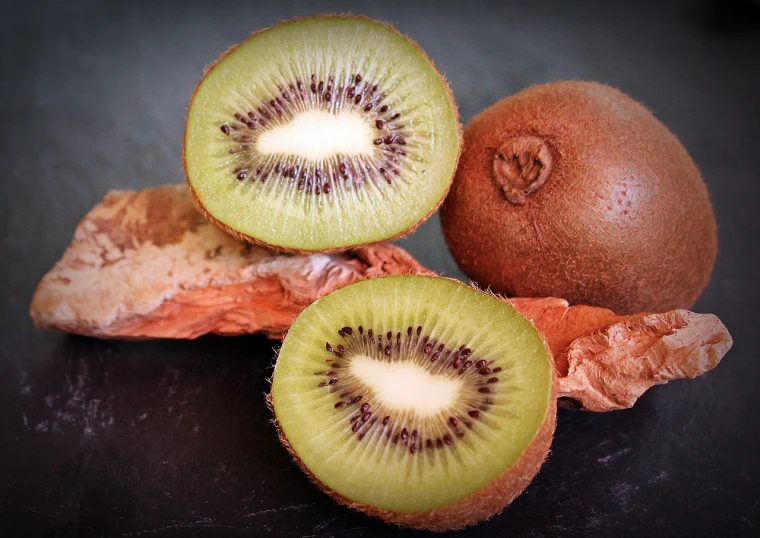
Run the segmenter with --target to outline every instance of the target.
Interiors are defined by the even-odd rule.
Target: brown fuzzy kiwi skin
[[[441,81],[445,89],[454,113],[458,140],[457,153],[454,163],[454,170],[456,170],[462,151],[463,129],[458,108],[454,99],[453,93],[446,79],[436,67],[430,58],[414,40],[399,31],[389,23],[361,15],[327,13],[306,17],[297,17],[279,22],[275,25],[257,31],[251,34],[248,39],[253,38],[276,27],[306,19],[313,19],[317,18],[326,19],[355,19],[373,22],[381,25],[412,43],[433,68]],[[218,220],[207,211],[190,182],[187,170],[186,143],[188,133],[187,121],[183,138],[182,159],[182,167],[191,196],[198,208],[207,220],[238,239],[278,252],[297,254],[305,254],[317,252],[329,253],[346,251],[371,243],[360,243],[323,249],[296,249],[268,243],[243,233]],[[438,202],[425,216],[409,227],[394,235],[372,243],[390,241],[401,238],[411,233],[437,211],[448,194],[451,184],[450,180],[447,190]],[[203,75],[193,90],[188,109],[192,103],[201,84],[210,71],[242,44],[238,44],[230,47],[225,51],[211,64],[204,69]]]
[[[709,281],[717,254],[717,230],[709,195],[698,168],[674,134],[639,103],[614,88],[595,82],[563,81],[533,87],[506,98],[477,115],[465,128],[464,149],[453,185],[441,210],[441,223],[448,246],[463,272],[481,285],[508,296],[558,296],[572,303],[606,307],[620,314],[691,308]],[[548,179],[520,203],[509,202],[498,185],[492,163],[498,151],[512,140],[536,137],[545,143],[551,162]]]
[[[316,486],[340,504],[384,521],[404,527],[441,532],[461,529],[479,523],[499,513],[524,491],[539,471],[549,453],[556,425],[557,407],[557,375],[549,348],[544,340],[544,345],[551,369],[552,383],[546,411],[538,431],[526,449],[512,466],[486,486],[452,504],[426,511],[409,513],[391,511],[354,501],[337,493],[324,484],[306,467],[290,444],[279,423],[275,410],[273,396],[271,392],[266,395],[266,400],[281,442],[298,466]],[[478,290],[506,303],[511,305],[509,300],[489,292]]]

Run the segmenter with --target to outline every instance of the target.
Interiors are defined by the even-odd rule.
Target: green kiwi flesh
[[[533,326],[508,303],[447,278],[422,276],[394,276],[361,281],[336,291],[310,305],[297,317],[284,340],[274,370],[270,399],[283,442],[310,477],[339,502],[392,522],[418,528],[441,530],[464,527],[501,511],[530,481],[547,455],[555,423],[556,408],[552,361],[543,340]]]
[[[257,33],[242,44],[229,50],[208,70],[197,87],[189,107],[184,142],[184,168],[192,194],[208,218],[236,236],[287,251],[302,252],[339,250],[392,238],[410,231],[438,207],[450,187],[459,153],[461,127],[449,87],[428,58],[416,44],[387,25],[367,18],[344,16],[321,16],[288,21]]]

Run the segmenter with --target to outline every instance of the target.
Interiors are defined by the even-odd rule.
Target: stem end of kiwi
[[[528,195],[538,190],[546,181],[551,173],[553,163],[551,153],[547,145],[543,139],[533,136],[517,136],[502,144],[493,156],[492,166],[493,180],[501,190],[505,198],[514,205],[521,205],[525,203]]]

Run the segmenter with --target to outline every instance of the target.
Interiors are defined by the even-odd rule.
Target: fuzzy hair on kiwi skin
[[[381,25],[412,43],[415,47],[434,69],[442,83],[451,104],[457,129],[457,153],[455,157],[453,170],[455,173],[462,152],[463,128],[458,108],[454,99],[453,93],[445,77],[435,66],[434,62],[414,40],[399,31],[389,23],[366,16],[343,13],[338,14],[325,13],[307,17],[296,17],[279,22],[272,26],[258,30],[252,33],[246,41],[279,26],[307,19],[355,19],[373,22]],[[297,254],[304,254],[318,252],[329,253],[346,251],[371,243],[360,243],[344,246],[322,249],[310,250],[291,248],[271,244],[245,234],[234,229],[217,219],[206,210],[189,181],[189,175],[187,170],[186,145],[186,139],[188,135],[187,121],[183,138],[182,159],[182,165],[187,185],[193,201],[207,220],[238,239],[278,252]],[[377,241],[387,242],[402,238],[411,233],[437,211],[447,196],[453,180],[453,175],[444,194],[433,208],[416,223],[394,235]],[[228,47],[214,62],[204,68],[203,75],[195,86],[190,99],[191,104],[205,76],[219,63],[243,43]]]
[[[708,193],[697,167],[678,139],[642,105],[620,91],[600,83],[565,81],[531,87],[504,99],[477,115],[465,128],[464,149],[451,190],[441,210],[441,222],[447,244],[462,271],[482,285],[511,296],[558,296],[572,303],[606,307],[620,314],[691,308],[710,279],[717,252],[716,224]],[[510,201],[504,185],[499,185],[493,163],[500,149],[512,140],[542,140],[549,155],[550,177],[536,189]]]
[[[557,398],[558,392],[557,373],[550,349],[543,336],[539,333],[550,364],[552,380],[550,394],[545,415],[537,432],[526,449],[512,466],[485,487],[449,505],[427,511],[407,513],[390,511],[355,501],[337,493],[324,484],[306,467],[293,449],[280,425],[275,411],[272,391],[266,394],[266,403],[273,416],[272,420],[281,442],[296,464],[317,487],[340,504],[392,524],[422,530],[441,532],[461,529],[486,520],[499,513],[524,491],[537,474],[549,454],[557,420]],[[488,290],[484,291],[475,286],[468,287],[512,306],[508,299]],[[467,286],[456,279],[428,274],[433,278],[445,278],[463,286]]]

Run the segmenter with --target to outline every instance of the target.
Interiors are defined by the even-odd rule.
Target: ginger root
[[[57,264],[40,282],[31,302],[31,316],[36,326],[103,338],[195,338],[204,334],[236,335],[260,333],[279,339],[298,313],[318,298],[336,289],[364,278],[386,275],[430,273],[404,250],[389,244],[370,245],[348,253],[299,255],[280,254],[235,239],[207,221],[197,210],[184,185],[167,185],[137,192],[113,191],[88,213],[76,228],[73,241]]]
[[[103,338],[193,338],[209,333],[232,335],[259,333],[281,339],[295,316],[309,304],[329,292],[364,278],[397,274],[433,274],[403,250],[390,244],[369,245],[346,253],[300,255],[280,254],[236,240],[206,221],[196,209],[184,185],[150,188],[140,192],[114,191],[86,215],[75,231],[74,239],[54,268],[42,279],[32,299],[31,316],[36,326]],[[619,316],[608,310],[589,306],[569,306],[565,300],[557,298],[516,298],[509,301],[539,329],[555,359],[560,404],[596,412],[630,407],[650,386],[681,378],[693,378],[715,367],[733,343],[724,325],[713,315],[680,310]]]

